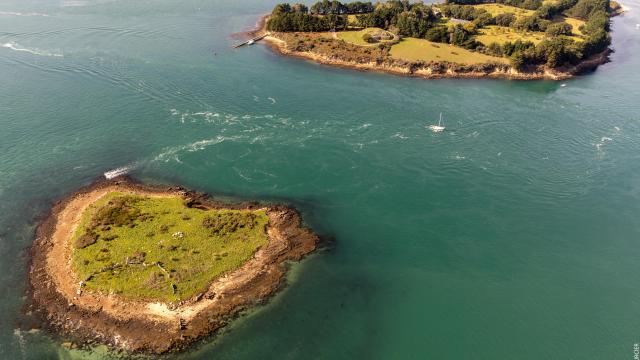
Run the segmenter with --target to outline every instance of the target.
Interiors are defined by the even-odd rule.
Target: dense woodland
[[[447,43],[492,55],[508,57],[515,68],[544,64],[552,68],[568,64],[574,64],[594,54],[604,51],[610,45],[609,27],[610,23],[609,0],[559,0],[553,3],[543,4],[541,0],[495,0],[499,3],[535,11],[532,15],[518,18],[512,13],[500,14],[494,17],[484,9],[468,6],[488,2],[481,0],[450,0],[436,7],[418,2],[392,0],[382,3],[361,2],[345,3],[325,0],[314,4],[310,8],[302,4],[280,4],[275,7],[267,24],[268,30],[282,32],[313,32],[346,30],[349,25],[348,15],[355,15],[357,27],[378,27],[405,37],[423,38],[434,42]],[[520,41],[483,45],[474,39],[479,29],[490,24],[513,28],[518,31],[537,31],[545,33],[545,39],[536,45],[532,42]],[[573,29],[569,23],[553,21],[560,15],[573,17],[586,21],[579,30],[584,34],[584,41],[576,41],[570,38]],[[441,16],[469,21],[453,25],[445,25],[439,20]]]

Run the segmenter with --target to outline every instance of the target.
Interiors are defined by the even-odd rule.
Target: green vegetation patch
[[[395,35],[389,32],[379,28],[366,28],[362,30],[358,31],[345,31],[337,33],[338,38],[350,43],[361,46],[374,46],[379,43],[389,42],[395,39],[397,37]]]
[[[585,21],[579,19],[568,17],[563,16],[559,16],[553,19],[556,21],[565,22],[572,26],[572,34],[577,37],[580,37],[584,35],[580,29],[585,23]],[[578,41],[578,38],[573,39]]]
[[[514,42],[518,40],[523,41],[530,41],[536,44],[545,39],[545,34],[541,32],[536,32],[520,31],[509,27],[499,26],[486,26],[486,27],[479,29],[479,33],[475,38],[484,45],[488,45],[494,42],[499,44],[503,44],[507,42]]]
[[[99,199],[86,210],[72,239],[73,249],[72,261],[74,270],[87,289],[104,293],[115,293],[128,298],[173,302],[187,299],[204,291],[213,279],[227,272],[237,269],[268,241],[266,230],[268,218],[265,210],[204,210],[187,207],[183,199],[177,196],[156,197],[134,195],[112,192]]]
[[[490,15],[494,17],[500,14],[511,13],[515,15],[517,19],[518,18],[534,15],[534,11],[507,5],[495,3],[492,4],[483,4],[473,5],[473,7],[486,10]]]
[[[391,48],[391,56],[395,58],[411,61],[438,62],[448,62],[471,65],[474,64],[497,63],[508,63],[507,59],[470,51],[463,48],[441,43],[437,43],[422,39],[411,38],[407,38],[402,40]]]

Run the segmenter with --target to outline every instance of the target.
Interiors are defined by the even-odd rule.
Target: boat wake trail
[[[170,147],[166,148],[152,160],[154,162],[158,161],[163,162],[169,162],[171,159],[177,162],[181,162],[179,156],[182,152],[197,152],[205,149],[210,146],[215,145],[222,143],[226,141],[234,141],[240,138],[236,136],[228,137],[219,135],[214,138],[201,140],[197,141],[184,145],[174,147]]]
[[[106,179],[112,179],[119,176],[124,175],[128,173],[136,167],[137,166],[134,162],[134,164],[132,164],[121,167],[111,170],[108,171],[103,174],[104,175]]]
[[[33,49],[29,48],[23,47],[14,42],[6,42],[8,43],[1,44],[0,47],[9,49],[15,51],[22,52],[26,52],[31,54],[40,56],[59,57],[63,57],[63,54],[57,53],[53,53],[46,51],[34,48]]]
[[[48,17],[51,15],[40,13],[34,13],[36,12],[26,13],[17,12],[7,11],[0,11],[0,16],[33,16]]]

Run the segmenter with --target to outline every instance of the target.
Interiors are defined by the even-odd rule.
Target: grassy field
[[[475,36],[477,40],[485,45],[488,45],[494,42],[501,44],[509,41],[514,43],[516,40],[527,41],[531,41],[536,44],[540,42],[545,38],[545,34],[541,32],[522,32],[508,27],[496,26],[489,26],[479,29],[479,35]]]
[[[411,61],[424,61],[445,62],[443,61],[472,65],[470,64],[493,63],[507,63],[508,59],[490,56],[483,54],[469,51],[465,49],[447,44],[435,43],[422,39],[406,38],[391,48],[391,56],[395,58]]]
[[[81,223],[73,237],[73,268],[80,279],[84,279],[86,289],[108,293],[115,293],[125,297],[172,302],[189,298],[203,291],[213,279],[226,272],[236,269],[249,259],[257,249],[268,242],[265,230],[268,220],[265,211],[231,210],[203,210],[186,207],[181,197],[149,197],[126,195],[114,192],[106,195],[94,204],[83,214]]]
[[[477,8],[484,9],[488,12],[494,17],[499,14],[506,13],[512,13],[518,18],[533,15],[535,11],[520,8],[501,4],[477,4],[479,5],[472,5]]]
[[[361,46],[376,46],[378,43],[369,43],[364,41],[363,37],[365,34],[378,32],[386,32],[385,30],[378,28],[367,28],[357,31],[343,31],[337,33],[338,38],[350,43]],[[384,43],[384,40],[379,43]]]
[[[579,29],[580,26],[584,25],[584,21],[579,19],[561,16],[553,21],[563,21],[571,25],[572,27],[572,34],[575,36],[579,36],[577,37],[583,36],[582,32]]]

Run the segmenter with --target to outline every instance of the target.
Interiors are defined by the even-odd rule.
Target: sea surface
[[[146,182],[182,185],[230,199],[255,199],[298,206],[308,226],[336,240],[334,246],[294,266],[286,289],[266,305],[244,315],[221,334],[172,359],[632,359],[634,343],[640,343],[640,28],[640,0],[623,1],[630,11],[613,20],[613,60],[593,73],[568,81],[426,80],[332,68],[276,55],[262,44],[234,50],[232,33],[250,29],[277,1],[167,0],[0,0],[0,359],[74,359],[114,357],[101,347],[90,351],[66,350],[58,339],[42,332],[19,331],[26,297],[29,250],[37,224],[57,199],[101,177],[124,173]],[[447,131],[436,135],[426,128],[437,121],[441,112]]]

